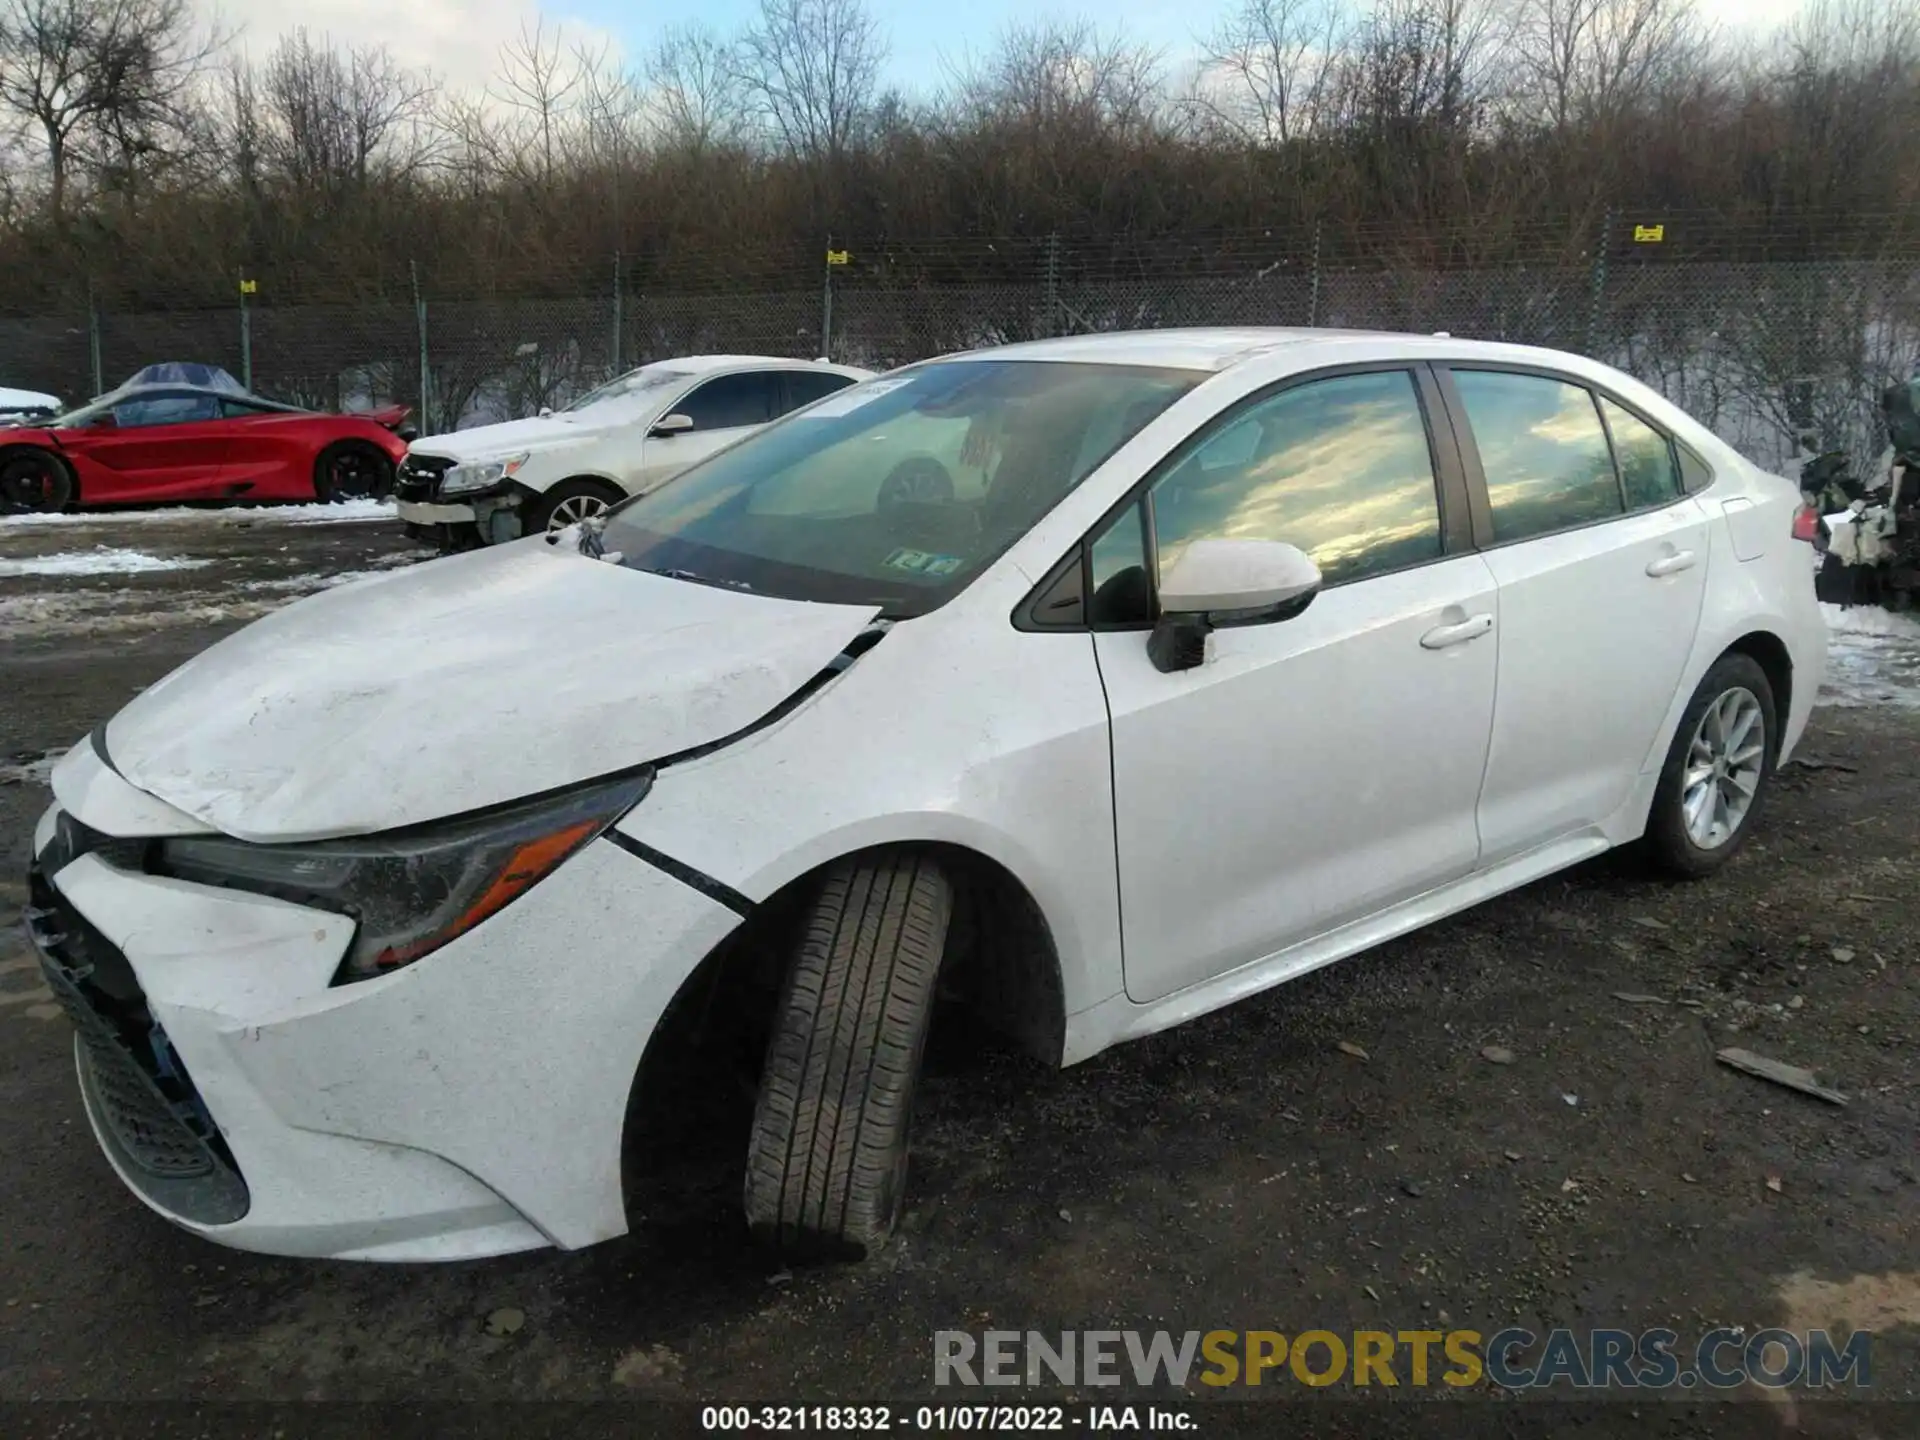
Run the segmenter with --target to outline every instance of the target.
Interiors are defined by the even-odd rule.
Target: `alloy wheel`
[[[596,496],[586,495],[577,495],[564,498],[555,505],[549,517],[546,528],[549,535],[556,533],[575,523],[606,513],[611,507],[606,501]]]
[[[1702,850],[1713,850],[1727,843],[1738,831],[1749,813],[1764,775],[1766,737],[1764,715],[1758,698],[1743,686],[1724,691],[1705,709],[1690,741],[1681,788],[1682,815],[1689,840]]]

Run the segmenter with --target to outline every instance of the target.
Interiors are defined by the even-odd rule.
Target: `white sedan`
[[[772,421],[872,375],[857,367],[756,356],[703,355],[643,365],[591,391],[560,411],[415,440],[395,477],[399,517],[418,535],[457,547],[471,542],[498,543],[558,528],[601,513],[623,498],[651,490],[681,471]]]
[[[1241,330],[1090,336],[946,358],[859,385],[766,429],[595,524],[345,585],[257,621],[142,693],[61,761],[33,846],[31,924],[49,982],[76,1021],[79,1081],[94,1131],[119,1177],[160,1215],[227,1245],[312,1256],[423,1260],[592,1244],[626,1231],[659,1094],[728,1042],[751,1068],[733,1159],[752,1230],[790,1254],[864,1255],[886,1240],[902,1207],[913,1092],[937,983],[1055,1066],[1174,1025],[1630,841],[1667,874],[1704,877],[1739,851],[1807,721],[1826,659],[1791,483],[1759,470],[1647,387],[1592,360],[1531,348],[1365,333]]]

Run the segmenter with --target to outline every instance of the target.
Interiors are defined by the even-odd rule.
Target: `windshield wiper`
[[[704,576],[682,569],[669,568],[665,569],[652,569],[648,567],[638,567],[667,578],[720,588],[728,588],[751,593],[754,588],[744,581],[718,579]]]

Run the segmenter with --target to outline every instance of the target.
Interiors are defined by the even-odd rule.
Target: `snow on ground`
[[[364,499],[325,503],[197,508],[180,506],[140,510],[107,510],[66,513],[34,513],[0,516],[0,532],[12,527],[47,526],[119,525],[164,522],[311,524],[356,523],[396,519],[397,513],[394,502]]]
[[[1902,709],[1920,709],[1920,620],[1866,605],[1849,608],[1823,603],[1821,609],[1828,628],[1828,671],[1821,698],[1826,703],[1846,708],[1889,706]]]
[[[16,757],[0,763],[0,785],[48,785],[54,767],[66,752],[64,748]]]
[[[53,576],[64,577],[146,573],[197,569],[213,563],[207,559],[159,556],[132,549],[98,546],[88,551],[68,552],[17,558],[0,558],[0,578],[26,576]]]

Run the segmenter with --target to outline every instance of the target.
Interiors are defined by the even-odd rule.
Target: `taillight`
[[[1797,540],[1812,542],[1816,539],[1818,533],[1819,519],[1815,506],[1807,505],[1796,511],[1792,526],[1792,537]]]

